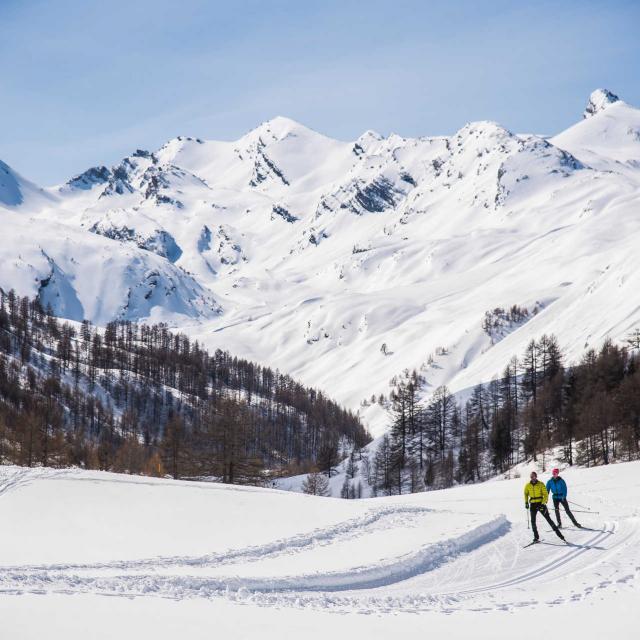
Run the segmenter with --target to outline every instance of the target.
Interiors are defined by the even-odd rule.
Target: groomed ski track
[[[507,610],[582,600],[598,592],[638,588],[640,569],[640,517],[633,495],[628,504],[609,495],[626,496],[619,488],[627,475],[640,472],[640,464],[631,464],[574,472],[575,486],[604,484],[601,493],[588,496],[578,488],[581,502],[590,502],[606,515],[584,514],[586,529],[565,528],[569,546],[554,544],[553,533],[541,529],[544,544],[523,548],[530,537],[520,496],[521,480],[494,482],[430,493],[362,501],[337,501],[275,491],[196,483],[175,482],[78,471],[0,468],[0,510],[10,523],[22,514],[37,527],[37,503],[50,493],[61,496],[62,507],[82,512],[71,534],[63,525],[65,514],[60,512],[59,531],[52,510],[54,525],[41,533],[52,541],[40,553],[10,552],[21,540],[21,531],[0,533],[0,595],[39,594],[93,594],[132,597],[223,599],[250,605],[319,609],[361,613]],[[178,522],[176,532],[163,543],[169,549],[188,551],[201,532],[212,551],[202,554],[163,554],[117,558],[106,561],[82,561],[95,555],[109,531],[95,525],[96,514],[126,496],[134,505],[129,519],[115,523],[133,540],[146,535],[152,545],[155,524],[135,518],[136,502],[142,511],[148,499],[159,499],[158,506],[170,517],[174,502],[180,501],[193,509],[193,522]],[[253,539],[270,538],[260,525],[266,513],[279,520],[277,529],[291,534],[242,545],[237,538],[248,535]],[[56,555],[56,537],[72,537],[60,552],[60,562],[40,562],[40,557]],[[232,502],[243,501],[247,510],[229,514]],[[34,562],[12,562],[12,558],[32,557]],[[211,525],[219,536],[206,532]],[[258,501],[265,511],[256,513]],[[85,503],[90,494],[93,505]]]

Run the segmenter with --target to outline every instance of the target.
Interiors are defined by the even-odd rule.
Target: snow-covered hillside
[[[2,226],[0,237],[0,286],[6,290],[13,288],[21,295],[39,298],[45,307],[50,304],[58,316],[77,321],[88,319],[103,325],[112,319],[135,320],[143,317],[177,321],[186,317],[203,318],[215,316],[220,310],[211,292],[190,275],[153,252],[146,251],[130,243],[114,242],[65,223],[65,201],[54,193],[36,187],[0,161],[0,219]]]
[[[194,278],[156,255],[129,244],[115,243],[55,221],[44,220],[8,211],[2,213],[3,229],[0,244],[0,260],[2,264],[2,285],[4,289],[14,288],[23,295],[38,296],[45,307],[50,304],[56,315],[78,321],[88,318],[102,325],[113,319],[136,320],[142,317],[152,320],[183,321],[185,317],[214,317],[219,310],[213,295]]]
[[[543,544],[523,549],[531,537],[523,507],[522,478],[375,500],[339,500],[264,489],[154,479],[85,471],[0,467],[0,611],[4,632],[10,638],[127,637],[211,637],[211,630],[237,638],[423,637],[427,628],[434,637],[467,638],[504,637],[537,638],[545,631],[561,636],[633,638],[639,621],[637,606],[640,586],[640,494],[637,480],[640,462],[564,471],[575,510],[585,529],[564,528],[570,546],[562,545],[545,524],[540,527]]]
[[[233,143],[179,137],[152,153],[140,149],[114,167],[95,167],[59,186],[40,190],[1,165],[0,210],[6,232],[0,239],[3,264],[0,286],[40,295],[62,315],[103,322],[112,317],[167,319],[203,342],[279,368],[325,391],[354,409],[373,394],[388,393],[390,378],[406,369],[420,368],[430,390],[445,382],[454,392],[491,378],[534,337],[555,332],[570,361],[608,337],[619,340],[640,323],[640,223],[640,111],[602,89],[591,95],[582,121],[552,138],[515,134],[492,122],[468,123],[452,136],[411,139],[368,131],[353,142],[337,142],[286,118],[274,118]],[[514,305],[530,311],[526,320],[489,335],[482,328],[485,312]],[[373,404],[362,415],[377,434],[386,424],[385,412]]]

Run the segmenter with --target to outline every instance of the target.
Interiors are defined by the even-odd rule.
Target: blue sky
[[[60,182],[94,164],[111,164],[138,147],[153,149],[179,134],[232,140],[274,115],[286,115],[330,136],[351,140],[367,129],[412,136],[452,133],[470,120],[492,119],[516,131],[555,133],[579,119],[590,91],[604,85],[630,103],[640,106],[640,2],[619,2],[414,1],[290,1],[118,0],[0,0],[0,158],[41,185]]]

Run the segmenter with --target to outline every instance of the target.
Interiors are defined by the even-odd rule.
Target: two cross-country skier
[[[539,542],[539,535],[536,523],[536,516],[539,511],[561,540],[565,541],[564,537],[556,525],[551,519],[546,504],[548,500],[548,493],[545,484],[537,479],[537,474],[534,470],[530,475],[530,481],[524,487],[525,508],[530,510],[531,520],[531,525],[534,536],[533,544]]]
[[[552,470],[552,477],[547,481],[546,486],[547,491],[552,494],[552,497],[558,528],[562,528],[560,513],[560,503],[564,508],[566,513],[570,519],[577,528],[582,528],[581,524],[577,522],[570,509],[567,499],[567,486],[565,481],[559,474],[559,469],[556,468]]]

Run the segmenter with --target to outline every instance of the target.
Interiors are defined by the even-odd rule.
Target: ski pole
[[[529,511],[527,508],[526,518],[527,516],[527,528],[530,529],[530,518]]]
[[[567,501],[570,503],[569,504],[576,506],[580,508],[589,510],[589,507],[587,507],[571,501]]]
[[[572,513],[584,513],[597,514],[601,513],[598,511],[594,511],[590,510],[586,511],[582,510],[573,510]]]

